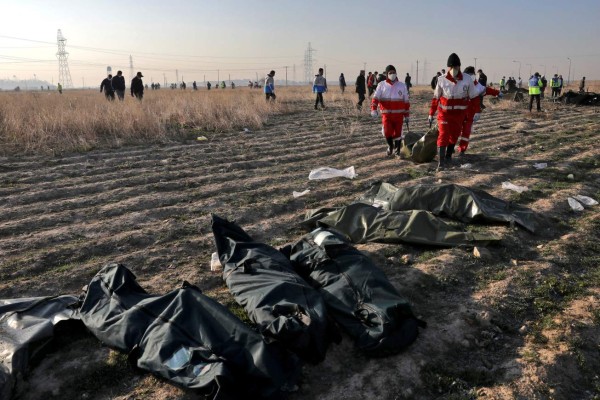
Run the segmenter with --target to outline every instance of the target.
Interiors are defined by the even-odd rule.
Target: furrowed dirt
[[[483,189],[498,197],[526,205],[545,217],[545,227],[536,235],[508,225],[470,225],[469,230],[494,232],[503,238],[499,244],[489,247],[491,259],[474,258],[472,248],[445,249],[375,244],[357,246],[371,255],[402,294],[410,300],[417,315],[429,323],[415,343],[400,355],[371,360],[356,353],[349,338],[331,347],[323,364],[304,367],[302,385],[290,399],[600,399],[600,205],[575,214],[567,203],[567,196],[582,194],[600,200],[600,114],[598,108],[567,106],[544,101],[544,113],[527,113],[525,104],[506,101],[489,105],[474,128],[468,154],[450,170],[435,174],[434,163],[420,165],[386,156],[379,121],[353,109],[354,95],[326,94],[326,110],[315,111],[309,98],[289,104],[290,113],[270,118],[261,131],[200,132],[209,139],[94,151],[57,157],[27,156],[0,157],[0,299],[78,292],[106,262],[121,262],[131,269],[148,293],[166,293],[188,280],[241,315],[242,311],[228,293],[219,273],[209,271],[210,254],[215,251],[208,213],[216,213],[235,220],[257,240],[278,246],[297,240],[304,232],[297,225],[310,208],[347,205],[379,179],[401,187],[421,183],[453,183]],[[68,333],[68,339],[59,339],[56,349],[34,367],[16,395],[20,399],[135,399],[188,399],[197,396],[128,366],[126,357],[110,350],[85,334]],[[322,166],[343,168],[353,165],[358,175],[354,180],[307,181],[310,170]],[[428,90],[412,97],[411,130],[424,132],[427,126]],[[530,188],[521,194],[502,189],[501,182],[507,181]],[[311,189],[308,195],[295,199],[291,192]],[[546,169],[535,170],[533,163],[549,163]],[[405,264],[404,254],[413,260]],[[471,168],[458,167],[469,162]]]

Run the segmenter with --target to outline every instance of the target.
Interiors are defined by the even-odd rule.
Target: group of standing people
[[[101,83],[100,88],[100,92],[104,92],[106,99],[110,101],[115,101],[115,94],[120,101],[124,101],[125,92],[126,90],[125,79],[120,69],[114,77],[110,73]],[[136,76],[132,79],[130,88],[131,92],[131,96],[136,98],[141,101],[143,97],[144,87],[142,79],[143,76],[141,72],[137,72]]]

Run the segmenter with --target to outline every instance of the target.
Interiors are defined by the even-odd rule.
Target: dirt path
[[[126,264],[149,292],[165,293],[187,280],[226,304],[234,306],[218,273],[210,273],[209,260],[214,248],[208,217],[211,211],[235,220],[258,240],[277,246],[298,239],[304,232],[296,225],[310,208],[348,204],[378,179],[400,186],[435,182],[454,183],[483,189],[499,197],[525,204],[547,217],[547,226],[538,236],[506,226],[474,226],[469,229],[492,231],[503,237],[501,244],[491,248],[492,260],[475,259],[469,249],[439,249],[371,244],[359,248],[370,253],[429,326],[413,346],[398,356],[369,360],[354,352],[349,338],[331,349],[324,364],[304,368],[304,384],[291,399],[392,399],[471,398],[504,399],[521,398],[590,399],[600,396],[600,290],[599,205],[580,214],[571,212],[565,197],[581,193],[600,200],[599,149],[600,114],[596,108],[577,108],[545,103],[545,114],[529,114],[520,106],[503,103],[487,107],[475,129],[468,155],[462,162],[472,164],[471,169],[455,168],[438,175],[431,171],[433,163],[421,165],[386,157],[379,124],[364,113],[356,113],[348,101],[334,101],[326,111],[314,111],[308,101],[298,104],[296,113],[274,117],[262,131],[207,134],[209,141],[126,148],[51,158],[28,157],[0,158],[0,298],[78,293],[105,262],[114,261]],[[102,347],[85,336],[46,358],[32,373],[19,398],[108,398],[181,399],[193,396],[147,374],[130,370],[123,356]],[[307,181],[309,170],[322,166],[344,168],[353,165],[359,176],[353,180]],[[411,130],[426,130],[426,108],[416,105]],[[531,188],[520,195],[500,188],[505,180]],[[414,255],[414,263],[405,266],[399,259],[405,254]],[[312,190],[308,195],[294,200],[291,191]],[[413,98],[413,104],[426,104],[429,94]],[[531,166],[537,162],[547,162],[549,167],[538,171]]]

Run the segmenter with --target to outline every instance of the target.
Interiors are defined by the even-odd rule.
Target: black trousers
[[[558,97],[559,95],[559,88],[557,87],[553,87],[552,90],[552,97]]]
[[[134,96],[139,100],[141,101],[143,98],[143,92],[134,92]]]
[[[273,93],[265,93],[266,97],[266,101],[270,101],[268,100],[275,101],[276,99],[276,95]]]
[[[529,112],[530,110],[531,112],[534,99],[534,98],[536,99],[537,107],[537,111],[541,111],[540,100],[540,96],[539,94],[535,95],[531,95],[530,93]]]
[[[362,105],[365,99],[365,94],[363,93],[358,93],[358,99],[357,108],[361,109],[362,107]]]
[[[113,91],[106,91],[105,89],[105,96],[107,100],[111,101],[115,100],[115,92]]]
[[[324,108],[323,98],[323,94],[321,93],[317,93],[316,96],[315,105],[315,109],[320,101],[322,107]]]

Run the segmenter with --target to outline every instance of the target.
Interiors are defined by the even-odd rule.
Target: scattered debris
[[[356,176],[355,170],[353,166],[341,170],[337,169],[328,167],[321,167],[310,171],[308,179],[311,180],[320,180],[333,178],[337,177],[341,177],[345,178],[352,179]]]
[[[529,190],[527,186],[521,186],[515,185],[510,182],[502,182],[502,187],[503,189],[507,189],[515,191],[519,193],[521,193]]]
[[[572,197],[584,205],[588,206],[592,206],[600,204],[597,201],[590,197],[581,195],[576,195]]]
[[[307,189],[301,192],[295,191],[294,190],[292,194],[294,198],[302,197],[310,192],[310,189]]]
[[[205,136],[198,136],[196,140],[199,141],[206,141],[209,139]]]
[[[404,264],[411,264],[414,260],[414,256],[411,254],[406,254],[402,256],[401,259]]]
[[[470,163],[464,163],[466,164],[461,164],[460,167],[462,169],[470,169],[472,168],[472,164]]]
[[[583,211],[584,209],[583,205],[575,199],[571,197],[568,197],[568,203],[572,210],[577,211]]]
[[[213,252],[211,256],[210,267],[210,268],[212,272],[217,272],[222,270],[222,265],[221,263],[217,252]]]
[[[477,258],[483,259],[484,260],[488,260],[492,258],[492,256],[491,252],[487,249],[483,247],[481,247],[476,246],[473,250],[473,255]]]
[[[481,326],[487,327],[491,326],[491,321],[492,317],[490,313],[487,311],[481,311],[475,315],[475,318]]]
[[[519,328],[519,332],[520,334],[524,334],[527,333],[528,329],[526,325],[524,325]]]
[[[247,128],[245,128],[244,127],[243,132],[248,134],[253,132],[249,129]]]
[[[549,165],[546,163],[537,163],[533,165],[534,168],[539,169],[543,169],[547,167]]]
[[[574,175],[572,174],[568,174],[567,177],[567,179],[572,180],[574,180]]]
[[[518,266],[519,262],[518,264],[518,260],[514,259],[511,259],[510,261],[511,265],[516,266]]]

